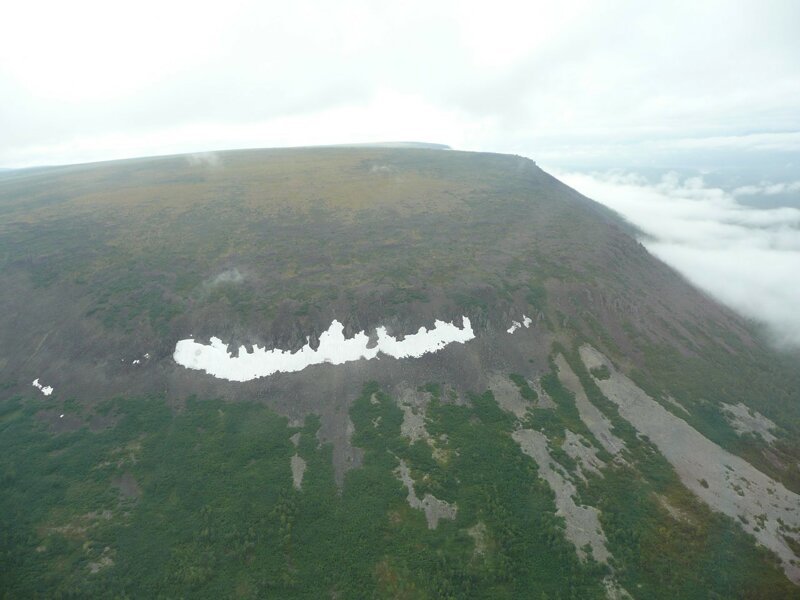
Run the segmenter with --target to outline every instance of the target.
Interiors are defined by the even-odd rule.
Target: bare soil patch
[[[768,443],[773,443],[776,439],[775,435],[770,431],[777,427],[774,422],[740,402],[735,405],[722,403],[722,407],[725,409],[723,413],[729,423],[740,435],[749,433],[753,433],[759,435]]]
[[[682,419],[668,411],[623,374],[618,372],[602,354],[587,344],[580,349],[582,360],[589,369],[605,364],[611,372],[611,378],[595,381],[605,396],[617,405],[621,416],[627,420],[642,434],[646,435],[673,466],[684,485],[713,509],[732,517],[762,545],[775,553],[780,560],[787,576],[795,583],[800,583],[800,557],[795,554],[785,537],[800,542],[800,497],[758,470],[740,457],[730,453],[708,439]]]
[[[297,454],[294,454],[291,458],[291,467],[293,482],[293,487],[297,490],[301,490],[304,475],[307,465],[305,460]]]
[[[408,491],[407,499],[409,506],[416,509],[423,510],[424,512],[429,529],[436,529],[440,519],[445,519],[454,520],[457,514],[457,506],[436,498],[436,497],[428,493],[421,499],[418,498],[414,489],[414,482],[409,469],[405,461],[401,459],[399,467],[395,471],[396,476],[403,482]]]
[[[546,436],[538,431],[527,429],[521,429],[513,432],[512,437],[519,445],[523,452],[535,460],[539,467],[539,476],[547,482],[554,493],[558,516],[564,516],[566,523],[565,536],[575,545],[578,556],[585,561],[588,553],[583,549],[588,544],[596,561],[607,564],[610,554],[606,547],[606,538],[599,520],[599,511],[594,507],[576,505],[574,498],[577,497],[577,490],[567,474],[557,469],[548,449]]]
[[[513,381],[507,376],[501,373],[494,373],[488,377],[489,384],[489,388],[492,392],[499,406],[504,410],[513,414],[520,419],[524,418],[529,408],[534,405],[521,396],[519,389]]]
[[[118,489],[122,498],[125,499],[138,499],[141,494],[141,490],[136,480],[131,473],[127,472],[122,475],[113,479],[112,480],[112,485]]]
[[[575,403],[581,418],[591,432],[609,453],[616,455],[625,447],[625,443],[612,433],[612,424],[599,409],[590,402],[577,375],[572,370],[563,356],[559,355],[555,361],[559,371],[558,376],[560,380],[575,397]]]

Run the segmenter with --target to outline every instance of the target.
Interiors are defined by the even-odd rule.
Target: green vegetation
[[[620,582],[627,590],[636,590],[641,597],[654,598],[762,597],[767,598],[796,597],[798,593],[777,568],[775,559],[762,549],[754,547],[752,538],[739,529],[731,519],[712,511],[698,500],[683,486],[671,465],[646,438],[638,436],[632,426],[620,416],[615,405],[603,396],[579,357],[576,344],[571,350],[556,346],[578,376],[591,401],[603,411],[613,425],[613,432],[626,443],[624,454],[627,464],[615,463],[603,472],[603,477],[590,476],[588,484],[579,487],[581,500],[601,510],[600,519],[607,536]],[[682,519],[670,514],[662,502],[667,502],[683,514]]]
[[[517,597],[539,590],[535,597],[603,597],[596,566],[581,566],[571,546],[564,539],[548,488],[537,478],[535,464],[520,453],[508,434],[511,422],[488,394],[473,397],[475,408],[432,402],[430,427],[448,435],[446,465],[433,459],[428,445],[410,444],[398,434],[402,415],[395,402],[371,384],[352,407],[356,443],[365,448],[364,466],[349,473],[340,494],[333,483],[330,446],[317,446],[318,419],[309,418],[300,430],[289,429],[285,420],[258,405],[189,399],[181,412],[173,415],[159,398],[110,401],[101,408],[117,425],[95,433],[85,427],[55,436],[38,417],[34,402],[17,399],[3,403],[0,443],[2,454],[2,588],[13,597],[37,595],[247,597],[321,597],[335,591],[343,597],[381,596],[438,597]],[[411,465],[413,475],[431,474],[425,492],[458,504],[457,521],[441,520],[436,530],[428,530],[423,513],[408,506],[404,487],[394,473],[401,457]],[[308,465],[300,492],[292,488],[288,460],[295,451],[288,438],[296,431],[301,432],[297,451]],[[489,548],[479,556],[466,530],[480,521],[486,526]],[[123,475],[136,483],[120,484]]]
[[[601,365],[590,370],[591,374],[596,378],[602,380],[606,380],[610,378],[610,371],[606,365]]]
[[[527,400],[533,402],[538,398],[536,391],[531,388],[530,387],[527,380],[521,375],[512,373],[508,375],[518,388],[522,397]]]
[[[800,460],[800,374],[793,357],[760,353],[752,349],[741,349],[738,353],[709,348],[700,355],[687,358],[669,347],[644,344],[645,366],[634,371],[632,375],[637,384],[657,399],[667,392],[688,409],[688,413],[677,413],[705,436],[729,451],[742,457],[764,473],[780,481],[793,492],[800,493],[800,470],[780,468],[779,464],[797,464]],[[730,404],[742,403],[758,411],[781,425],[782,431],[776,444],[768,450],[779,458],[778,464],[763,453],[767,444],[757,435],[740,436],[729,424],[723,415],[722,402]],[[665,408],[676,410],[666,402]]]
[[[407,313],[411,305],[445,300],[451,310],[491,316],[490,307],[526,301],[541,310],[547,293],[541,280],[531,280],[528,273],[565,268],[556,260],[549,262],[531,228],[547,230],[541,209],[547,194],[528,191],[526,182],[537,174],[536,166],[497,156],[429,150],[316,149],[225,153],[224,168],[207,169],[180,158],[117,162],[88,170],[52,169],[35,178],[7,178],[0,185],[0,265],[10,266],[44,294],[68,290],[73,302],[87,307],[82,317],[99,322],[109,332],[143,331],[157,337],[166,334],[189,309],[206,314],[223,313],[230,319],[254,330],[283,309],[301,321],[314,323],[329,305],[356,289],[360,296],[350,308],[360,318],[363,302],[381,306],[381,318]],[[499,272],[490,257],[494,254],[529,257],[513,275]],[[213,278],[233,265],[245,273],[242,281],[219,284]],[[386,163],[402,177],[385,178],[371,169]],[[322,185],[309,187],[309,169]],[[570,210],[553,218],[568,220]],[[508,294],[509,287],[520,290],[516,297]],[[50,200],[56,190],[58,202]]]
[[[537,466],[511,439],[515,419],[499,408],[490,392],[470,395],[468,406],[446,402],[439,384],[423,386],[430,397],[425,425],[435,443],[410,443],[399,433],[403,415],[396,402],[375,384],[367,385],[352,407],[353,443],[364,449],[363,466],[349,472],[340,491],[333,482],[331,446],[317,444],[318,418],[310,417],[297,429],[261,405],[188,399],[183,409],[173,414],[161,398],[117,399],[100,404],[93,413],[82,412],[81,404],[13,398],[0,404],[0,520],[1,587],[10,597],[57,596],[321,597],[335,592],[341,597],[468,597],[603,598],[606,567],[592,561],[582,564],[564,534],[563,519],[556,517],[553,493],[537,474]],[[624,586],[650,598],[734,596],[743,589],[753,597],[780,597],[791,586],[760,551],[726,520],[702,507],[688,494],[660,455],[650,456],[648,444],[619,431],[631,448],[629,456],[644,478],[628,466],[615,466],[579,485],[581,501],[598,507],[613,555],[614,574]],[[566,424],[593,440],[575,419],[573,399],[552,374],[542,380],[557,409],[535,411],[532,423],[549,433],[554,458],[574,473],[577,465],[557,446]],[[441,519],[435,531],[428,528],[423,511],[411,508],[397,473],[401,458],[409,466],[418,498],[428,494],[457,506],[456,520]],[[49,417],[60,411],[78,424],[102,415],[109,427],[94,432],[84,425],[55,435],[49,428],[59,424]],[[295,451],[308,465],[299,491],[292,486],[289,462]],[[656,491],[688,515],[686,523],[675,523],[656,499]],[[468,532],[478,525],[484,531],[480,549]],[[299,432],[297,448],[288,439]]]

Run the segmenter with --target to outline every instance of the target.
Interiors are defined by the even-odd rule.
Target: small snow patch
[[[32,386],[35,387],[41,391],[44,396],[50,396],[54,390],[52,386],[44,386],[40,383],[38,378],[32,382]]]
[[[532,319],[523,314],[523,318],[522,322],[516,321],[512,321],[511,327],[506,331],[510,334],[512,334],[517,330],[523,327],[529,328],[532,323]]]

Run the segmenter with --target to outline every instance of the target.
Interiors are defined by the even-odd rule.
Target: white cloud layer
[[[689,280],[741,313],[765,324],[778,344],[800,347],[800,209],[788,207],[765,209],[742,205],[736,199],[737,194],[706,186],[700,177],[682,179],[672,172],[654,184],[639,175],[617,171],[598,173],[556,172],[555,175],[585,195],[617,211],[640,229],[647,236],[642,240],[650,251],[685,275]],[[765,184],[747,190],[747,195],[782,193],[797,184]]]
[[[800,180],[797,181],[772,183],[766,181],[756,185],[741,186],[733,190],[733,196],[740,196],[765,195],[770,196],[789,193],[800,192]]]

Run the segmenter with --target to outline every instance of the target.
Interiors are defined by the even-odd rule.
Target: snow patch
[[[278,349],[269,350],[256,346],[249,352],[241,345],[237,358],[227,351],[227,345],[218,338],[212,337],[208,345],[199,343],[190,338],[178,341],[173,356],[178,364],[187,368],[204,371],[218,378],[241,382],[271,375],[277,372],[298,372],[311,365],[328,363],[337,365],[362,359],[370,360],[378,357],[379,352],[395,358],[419,357],[425,354],[439,351],[450,343],[465,343],[475,337],[469,320],[465,315],[462,319],[463,327],[437,320],[431,331],[422,326],[415,334],[406,335],[403,341],[387,334],[385,327],[377,328],[378,343],[372,348],[368,348],[369,338],[363,330],[348,339],[343,334],[344,326],[338,320],[334,320],[327,331],[321,333],[317,350],[312,349],[309,343],[295,353]]]
[[[40,383],[38,378],[32,382],[32,386],[35,387],[41,391],[44,396],[50,396],[55,389],[51,386],[44,386]]]
[[[510,334],[512,334],[517,330],[523,327],[529,328],[532,323],[532,319],[523,314],[523,318],[522,322],[516,321],[512,321],[512,326],[506,331]]]
[[[132,365],[137,365],[142,364],[143,361],[147,361],[151,358],[149,353],[144,353],[141,358],[139,358],[132,360]]]

